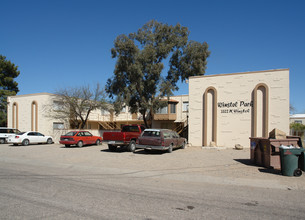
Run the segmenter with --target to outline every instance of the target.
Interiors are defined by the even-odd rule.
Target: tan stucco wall
[[[217,116],[215,133],[217,146],[232,147],[239,143],[245,147],[249,147],[249,138],[253,133],[253,116],[254,108],[250,106],[241,106],[241,102],[250,103],[253,101],[253,92],[256,86],[260,84],[266,85],[269,93],[267,100],[268,106],[268,121],[257,120],[257,129],[261,130],[265,121],[268,127],[268,132],[275,128],[277,128],[289,134],[289,69],[282,69],[280,70],[274,70],[251,72],[231,74],[225,74],[189,78],[189,142],[194,146],[203,146],[204,128],[203,120],[204,116],[203,106],[204,94],[207,88],[215,89],[217,100],[215,112]],[[209,137],[212,135],[211,121],[212,121],[211,107],[208,107],[207,126],[207,133]],[[257,110],[258,120],[261,116],[262,100],[260,92],[257,92],[258,101]],[[219,103],[229,104],[227,107],[219,107]],[[208,94],[208,105],[211,101],[210,94]],[[258,132],[257,136],[261,136],[262,132]],[[237,110],[240,113],[233,113]],[[233,106],[230,106],[231,101]]]
[[[46,93],[36,93],[38,94],[33,94],[12,96],[8,98],[9,103],[7,107],[8,107],[8,116],[7,118],[9,127],[16,127],[13,124],[12,110],[14,102],[18,104],[18,129],[21,131],[25,131],[36,130],[46,135],[51,135],[54,142],[58,143],[60,136],[71,130],[68,127],[68,123],[60,120],[52,118],[51,113],[53,105],[53,100],[56,100],[54,94]],[[37,125],[37,129],[32,129],[32,125],[31,122],[32,120],[31,105],[34,100],[37,104],[38,108],[37,114],[38,112],[37,118],[38,116]],[[94,135],[100,135],[99,130],[97,130],[98,124],[94,123],[91,129],[85,129],[90,131]],[[60,122],[65,124],[65,129],[53,129],[53,122]]]
[[[39,94],[20,95],[8,97],[9,104],[8,105],[8,126],[16,127],[13,124],[12,111],[14,102],[18,104],[18,129],[22,131],[28,131],[32,130],[43,131],[45,135],[49,135],[52,133],[53,123],[51,119],[46,117],[47,113],[44,105],[48,105],[52,103],[52,94],[46,93],[37,93]],[[37,130],[35,126],[32,128],[32,104],[33,102],[37,103]],[[36,113],[34,113],[34,117],[36,117]],[[35,120],[34,123],[35,125]]]

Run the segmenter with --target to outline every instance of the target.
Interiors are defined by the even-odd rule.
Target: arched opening
[[[267,85],[263,83],[261,83],[256,86],[253,92],[253,100],[254,102],[252,126],[252,136],[255,137],[268,137],[268,133],[269,115],[269,90]]]
[[[33,101],[31,105],[31,130],[34,131],[38,131],[38,105],[36,101]]]
[[[12,128],[14,128],[18,129],[18,104],[15,102],[14,101],[12,108]]]
[[[214,142],[216,146],[217,144],[217,91],[214,87],[211,87],[207,88],[204,94],[203,101],[203,139],[202,144],[203,142],[203,146],[207,146],[212,142]]]

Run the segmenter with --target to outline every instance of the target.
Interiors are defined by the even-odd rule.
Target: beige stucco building
[[[305,114],[292,114],[294,115],[290,115],[290,123],[296,123],[305,124]]]
[[[279,129],[289,134],[289,69],[283,69],[273,70],[227,74],[193,77],[189,77],[189,95],[171,96],[168,105],[153,115],[152,122],[152,127],[173,129],[187,138],[191,146],[204,146],[233,147],[238,144],[249,148],[249,137],[267,137],[269,132],[275,128]],[[46,93],[37,93],[39,94],[20,95],[8,97],[8,127],[17,128],[22,131],[34,130],[54,137],[56,143],[61,135],[70,130],[69,120],[59,120],[52,117],[52,111],[60,106],[54,94]],[[140,114],[131,114],[127,105],[119,115],[97,109],[91,113],[85,128],[95,135],[101,135],[106,130],[119,130],[123,124],[144,124]]]
[[[273,70],[239,73],[194,77],[189,78],[189,141],[192,145],[199,146],[208,146],[213,145],[227,147],[234,147],[237,143],[245,147],[249,147],[249,137],[268,137],[269,132],[275,128],[279,129],[289,134],[289,69],[278,69]]]
[[[16,128],[22,131],[38,131],[44,134],[53,136],[55,142],[59,141],[60,136],[73,129],[70,128],[69,119],[61,119],[54,117],[53,111],[60,108],[60,102],[56,96],[56,95],[49,93],[38,93],[36,94],[20,95],[8,97],[7,116],[7,126],[9,127]],[[85,129],[96,135],[102,136],[102,133],[106,130],[120,130],[122,125],[131,124],[144,124],[141,114],[130,114],[128,105],[122,109],[121,114],[117,115],[111,112],[98,109],[91,112],[87,121]],[[187,118],[188,96],[174,96],[170,98],[168,105],[157,113],[153,115],[152,122],[152,126],[156,127],[173,129],[180,133],[185,131],[184,129],[187,124]]]

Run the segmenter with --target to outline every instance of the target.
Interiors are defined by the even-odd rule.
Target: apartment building
[[[49,93],[38,93],[36,94],[20,95],[8,97],[8,112],[7,116],[8,126],[24,131],[38,131],[44,134],[53,136],[56,143],[58,141],[60,136],[70,130],[69,119],[61,119],[54,117],[53,111],[59,109],[61,104],[56,95]],[[105,130],[120,130],[122,125],[135,124],[143,125],[144,122],[141,114],[130,114],[128,105],[122,109],[119,115],[115,115],[113,112],[97,109],[91,112],[87,121],[85,128],[95,135],[100,135],[100,137]],[[187,124],[188,99],[188,95],[183,96],[174,96],[169,99],[168,106],[163,108],[152,116],[152,126],[156,128],[167,128],[175,130],[179,133],[184,132],[185,136],[188,133],[184,130]]]

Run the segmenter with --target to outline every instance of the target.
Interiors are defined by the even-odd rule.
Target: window
[[[143,135],[142,136],[156,137],[160,137],[160,131],[159,131],[155,130],[157,131],[144,131]]]
[[[295,120],[294,123],[297,123],[302,124],[302,120]]]
[[[122,111],[121,109],[121,113],[126,113],[126,106],[123,106]]]
[[[64,129],[64,123],[56,122],[54,122],[53,125],[53,129],[57,129],[60,130]]]
[[[182,109],[183,107],[183,112],[188,112],[189,104],[189,102],[183,102],[183,106]]]
[[[104,115],[109,115],[111,113],[107,110],[103,109],[101,109],[101,114]]]
[[[159,109],[155,112],[158,114],[167,114],[168,112],[168,107],[166,107],[168,106],[164,107],[160,109]]]
[[[85,136],[92,136],[92,134],[90,132],[86,131],[84,133]]]
[[[63,136],[73,136],[78,132],[68,132],[68,133]]]
[[[125,126],[122,128],[122,132],[139,132],[139,130],[138,126]]]
[[[170,138],[171,138],[171,132],[169,131],[163,131],[163,136],[165,139]]]
[[[176,113],[176,104],[172,103],[170,105],[170,113],[173,113],[171,114]]]
[[[64,108],[64,102],[60,101],[53,101],[53,110],[57,111],[65,109]]]

